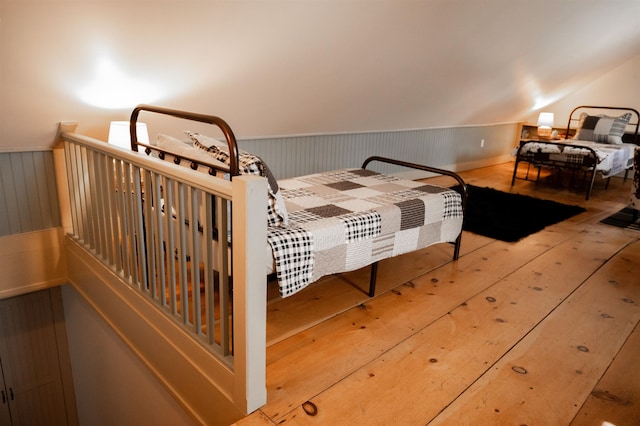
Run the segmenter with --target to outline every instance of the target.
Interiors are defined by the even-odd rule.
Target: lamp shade
[[[121,148],[127,149],[131,149],[131,141],[129,129],[130,125],[129,121],[111,121],[108,139],[108,143]],[[146,123],[136,122],[136,129],[138,142],[149,143],[149,137]]]
[[[542,126],[551,128],[554,124],[554,113],[544,112],[540,112],[537,124],[539,127]]]
[[[554,124],[554,114],[547,112],[541,112],[539,115],[537,126],[538,124],[538,137],[543,139],[547,139],[551,137],[552,133],[552,128]]]

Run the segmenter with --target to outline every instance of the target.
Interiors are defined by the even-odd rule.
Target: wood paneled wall
[[[260,155],[277,178],[285,178],[347,167],[359,167],[368,156],[379,155],[461,171],[500,163],[508,160],[518,126],[514,123],[494,125],[423,129],[401,131],[310,135],[240,140],[239,148]],[[0,152],[0,237],[62,226],[51,151],[24,151],[20,152]],[[379,171],[391,173],[400,171],[391,167]]]
[[[52,151],[24,151],[22,152],[0,152],[0,236],[4,236],[52,228],[60,226],[60,214],[55,179]]]
[[[498,164],[509,160],[518,129],[517,123],[506,123],[493,125],[422,129],[386,132],[305,135],[263,139],[239,140],[240,149],[254,153],[263,159],[277,178],[286,178],[348,167],[359,167],[368,156],[377,155],[459,171]],[[398,169],[392,166],[378,171],[394,174]]]

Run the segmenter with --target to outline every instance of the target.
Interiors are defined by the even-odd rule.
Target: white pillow
[[[223,141],[204,135],[194,132],[186,130],[184,131],[185,135],[189,137],[191,141],[195,143],[197,141],[201,143],[207,147],[215,146],[227,152],[229,151],[227,142]]]
[[[288,225],[288,212],[277,181],[267,165],[261,158],[253,154],[243,151],[239,151],[238,165],[240,174],[253,174],[268,178],[268,186],[267,224],[270,226],[285,227]],[[230,163],[230,158],[228,146],[213,138],[193,132],[185,132],[192,140],[196,148],[219,161],[224,161],[228,166]]]
[[[198,163],[212,165],[222,171],[229,168],[224,163],[217,160],[201,150],[194,147],[188,143],[167,135],[159,134],[156,140],[156,146],[161,149],[173,155],[169,159],[165,156],[164,160],[176,162],[176,158],[180,159],[178,163],[194,169],[193,163],[198,165],[197,170],[208,174],[211,168]],[[186,161],[186,164],[183,164],[182,160]],[[191,162],[193,159],[196,163]]]

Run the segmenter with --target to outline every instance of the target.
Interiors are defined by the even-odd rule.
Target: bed
[[[242,174],[255,174],[267,178],[267,205],[264,210],[267,223],[267,242],[259,242],[269,254],[264,273],[275,277],[281,296],[286,297],[296,293],[326,275],[350,271],[371,265],[371,276],[368,294],[374,296],[378,261],[441,243],[453,243],[453,260],[457,259],[460,253],[461,235],[467,193],[464,181],[455,173],[447,170],[376,156],[367,158],[360,168],[350,168],[319,173],[288,179],[276,180],[265,162],[257,156],[239,149],[233,132],[224,121],[215,117],[141,104],[130,114],[131,149],[137,151],[140,146],[149,155],[206,173],[215,178],[230,179]],[[135,129],[140,112],[149,112],[218,125],[224,135],[224,140],[187,130],[182,139],[159,133],[154,143],[145,144],[138,141]],[[368,168],[373,163],[384,163],[450,177],[454,188],[426,184],[375,171]],[[214,232],[215,239],[221,237]]]
[[[528,179],[530,166],[537,169],[536,182],[539,178],[541,168],[549,168],[560,172],[569,171],[572,177],[577,174],[587,181],[586,199],[589,199],[597,174],[607,180],[612,176],[625,172],[625,178],[628,171],[632,168],[634,148],[639,144],[638,131],[640,115],[636,109],[624,107],[578,106],[570,114],[564,135],[569,135],[575,128],[575,135],[572,139],[554,140],[521,140],[519,147],[515,151],[515,162],[511,185],[515,184],[519,166],[524,162],[527,166],[527,171],[524,179]]]

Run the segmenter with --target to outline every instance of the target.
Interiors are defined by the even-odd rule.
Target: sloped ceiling
[[[361,0],[185,1],[167,0],[130,2],[105,0],[87,2],[38,0],[27,1],[5,0],[0,5],[0,55],[0,149],[51,144],[57,121],[77,120],[90,132],[104,137],[110,119],[126,119],[135,103],[150,103],[220,115],[231,123],[238,137],[386,130],[497,123],[521,120],[532,112],[562,98],[640,53],[640,0]],[[122,89],[121,80],[135,85]]]

